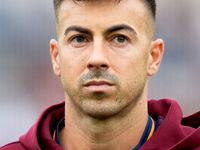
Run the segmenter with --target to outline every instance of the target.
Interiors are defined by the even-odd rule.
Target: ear
[[[52,39],[50,42],[50,52],[52,63],[53,69],[56,76],[60,77],[60,58],[58,48],[58,42],[56,40]]]
[[[148,76],[152,76],[157,72],[161,62],[164,50],[164,44],[163,40],[159,39],[158,39],[154,41],[152,41],[150,49],[150,55],[149,53],[150,58],[149,59],[148,70],[147,74],[148,72]]]

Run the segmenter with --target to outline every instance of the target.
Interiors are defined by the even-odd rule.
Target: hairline
[[[54,9],[56,17],[56,21],[58,17],[58,14],[60,7],[65,0],[61,0],[61,2],[59,3],[55,3],[54,1]],[[156,14],[156,10],[152,11],[152,10],[149,3],[145,0],[141,0],[141,2],[143,2],[147,7],[149,9],[154,20],[155,22]],[[93,0],[73,0],[75,4],[76,2],[76,5],[79,1],[83,1],[81,2],[86,1],[95,1]],[[123,0],[117,0],[117,3],[121,2]]]
[[[59,27],[58,29],[59,23],[59,11],[62,4],[65,0],[61,0],[61,2],[57,4],[54,3],[55,18],[56,20],[56,31],[58,37],[59,30],[58,32]],[[141,1],[147,8],[147,9],[151,14],[152,19],[153,23],[155,23],[156,13],[156,9],[155,12],[153,12],[150,5],[147,1],[148,0],[141,0]],[[153,27],[152,31],[153,29],[153,33],[148,33],[149,37],[151,37],[153,40],[155,32],[155,28],[153,25],[152,29]],[[77,4],[78,5],[79,5],[78,2],[91,1],[96,1],[94,0],[73,0],[73,2]],[[116,2],[117,4],[121,2],[122,1],[124,0],[116,0]],[[149,25],[149,22],[148,23]]]

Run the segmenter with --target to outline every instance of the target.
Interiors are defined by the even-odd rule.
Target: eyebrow
[[[106,34],[118,31],[119,30],[128,30],[135,33],[137,36],[137,33],[135,29],[128,25],[123,24],[119,25],[113,26],[109,28],[104,31],[104,34]]]
[[[78,26],[71,26],[69,27],[65,30],[64,35],[66,35],[71,31],[75,31],[86,34],[91,34],[92,36],[92,31],[86,28]]]
[[[107,29],[102,33],[107,34],[118,31],[119,30],[128,30],[134,32],[137,36],[137,31],[136,33],[135,29],[128,25],[122,24],[114,26],[113,26]],[[71,26],[69,27],[65,30],[64,35],[66,35],[71,31],[76,31],[81,33],[93,35],[92,31],[86,28],[79,26]]]

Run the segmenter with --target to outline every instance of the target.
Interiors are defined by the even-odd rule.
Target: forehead
[[[59,27],[62,30],[63,27],[69,25],[88,25],[93,26],[91,25],[100,26],[106,26],[118,24],[122,24],[126,23],[135,25],[136,26],[143,26],[148,23],[147,22],[149,19],[149,12],[145,4],[140,1],[142,0],[121,0],[120,2],[117,0],[93,0],[89,1],[89,0],[84,1],[75,3],[73,0],[64,0],[60,7],[58,17],[59,15],[58,23],[59,21]]]
[[[122,11],[125,9],[128,10],[132,9],[134,12],[134,10],[139,12],[140,10],[140,14],[142,9],[144,10],[148,10],[146,5],[144,4],[143,0],[76,0],[63,0],[63,2],[62,2],[59,10],[62,11],[67,11],[67,9],[69,10],[68,12],[72,10],[70,9],[75,9],[79,8],[81,11],[81,8],[85,10],[88,9],[88,11],[97,10],[101,10],[103,8],[107,8],[112,9],[116,8],[116,10],[118,9]],[[138,14],[139,16],[139,13]]]

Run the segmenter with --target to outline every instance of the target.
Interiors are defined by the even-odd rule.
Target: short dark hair
[[[156,1],[154,0],[140,0],[146,4],[151,12],[154,19],[155,21],[156,15]],[[56,17],[56,21],[58,18],[58,11],[60,6],[64,0],[53,0],[54,8]],[[91,0],[72,0],[76,3],[80,1],[93,1]],[[118,0],[119,3],[121,0]]]

